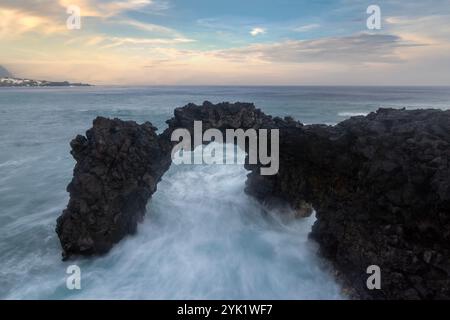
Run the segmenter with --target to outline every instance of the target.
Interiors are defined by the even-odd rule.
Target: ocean
[[[140,122],[150,121],[162,131],[175,108],[190,103],[231,101],[252,102],[266,113],[276,116],[291,116],[305,124],[320,123],[333,125],[354,115],[364,115],[381,107],[450,109],[450,87],[108,87],[96,86],[65,88],[0,88],[0,299],[285,299],[345,299],[330,267],[317,256],[317,246],[306,237],[314,221],[314,217],[301,220],[289,219],[289,213],[269,211],[243,192],[247,171],[240,165],[189,165],[172,166],[158,186],[158,190],[148,204],[146,219],[139,227],[137,235],[127,237],[106,256],[62,262],[60,245],[54,230],[57,218],[68,203],[68,193],[64,190],[72,177],[72,171],[75,163],[70,154],[69,140],[90,128],[96,116],[115,117]],[[81,290],[70,290],[66,287],[67,267],[74,264],[81,268]]]

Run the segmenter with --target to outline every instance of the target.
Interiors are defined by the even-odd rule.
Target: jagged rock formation
[[[171,159],[169,146],[161,143],[151,123],[147,122],[141,125],[131,121],[111,120],[99,117],[94,120],[92,129],[88,130],[85,137],[79,135],[71,143],[72,149],[71,153],[77,162],[72,182],[68,185],[67,190],[70,194],[70,200],[67,208],[58,219],[56,231],[60,239],[63,250],[63,257],[67,258],[74,254],[88,255],[106,253],[111,247],[125,236],[136,232],[137,223],[143,219],[147,202],[156,189],[156,185],[170,165]]]
[[[354,290],[357,297],[388,299],[450,298],[450,111],[428,110],[407,111],[403,110],[381,109],[365,117],[355,117],[341,123],[334,127],[310,126],[282,131],[280,138],[280,173],[272,177],[262,176],[252,173],[248,181],[249,193],[258,193],[262,199],[269,194],[281,194],[290,202],[304,201],[316,208],[317,218],[310,236],[320,244],[321,253],[335,265],[346,285]],[[378,265],[381,269],[382,281],[381,290],[368,291],[366,268],[371,265]]]
[[[276,176],[259,175],[260,165],[245,165],[249,171],[246,192],[265,202],[285,201],[298,211],[300,216],[309,215],[311,206],[317,211],[317,219],[310,236],[319,243],[322,255],[333,263],[345,285],[353,290],[356,297],[386,299],[450,298],[450,111],[381,109],[365,117],[354,117],[333,127],[322,125],[304,125],[289,118],[281,119],[267,116],[251,104],[224,104],[214,105],[206,102],[201,106],[190,104],[183,108],[176,109],[174,117],[167,122],[169,126],[159,137],[151,125],[97,118],[85,138],[81,136],[72,141],[72,153],[77,162],[72,183],[67,187],[71,197],[68,207],[58,221],[57,231],[66,257],[76,254],[88,255],[107,252],[114,244],[128,234],[135,232],[137,223],[144,216],[146,203],[156,189],[156,184],[170,165],[171,134],[177,127],[193,131],[193,120],[203,120],[203,129],[216,128],[222,131],[228,128],[278,128],[280,132],[280,170]],[[381,290],[368,290],[366,268],[371,265],[378,265],[381,269],[382,282]]]

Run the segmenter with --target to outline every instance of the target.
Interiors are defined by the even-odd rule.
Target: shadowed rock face
[[[63,252],[63,257],[67,258],[74,254],[88,255],[105,253],[126,235],[136,233],[137,223],[143,219],[147,202],[156,189],[156,185],[171,163],[170,148],[166,149],[167,145],[161,144],[153,126],[149,122],[139,125],[130,121],[126,122],[118,119],[111,120],[99,117],[94,120],[92,129],[88,130],[85,137],[79,135],[71,143],[72,149],[71,153],[77,162],[74,171],[74,178],[67,188],[70,198],[67,208],[58,219],[56,231],[61,241]]]
[[[334,127],[306,126],[300,129],[288,129],[280,134],[280,173],[272,177],[260,176],[253,172],[247,182],[247,191],[261,198],[278,193],[292,203],[304,201],[313,205],[316,210],[317,220],[312,229],[311,237],[319,243],[322,255],[334,264],[346,286],[354,290],[354,294],[361,298],[397,299],[450,298],[450,111],[426,110],[411,111],[381,109],[365,117],[356,117],[343,122]],[[368,291],[366,268],[371,265],[378,265],[381,269],[381,290]]]
[[[268,204],[287,203],[302,216],[310,214],[311,207],[315,207],[317,218],[310,236],[320,244],[320,253],[333,263],[346,287],[357,297],[383,299],[450,298],[450,111],[381,109],[365,117],[354,117],[335,126],[313,125],[305,126],[289,118],[281,119],[267,116],[251,104],[238,103],[213,105],[206,101],[202,106],[190,105],[175,110],[174,117],[167,122],[169,126],[159,137],[150,123],[140,124],[113,119],[97,118],[85,137],[79,136],[72,141],[72,153],[77,162],[72,182],[68,186],[70,200],[67,208],[58,219],[57,228],[65,256],[100,254],[106,252],[126,235],[134,233],[138,222],[143,218],[147,201],[156,190],[156,185],[171,163],[170,155],[173,144],[170,140],[171,133],[178,127],[193,131],[193,120],[203,121],[203,129],[216,128],[222,131],[228,128],[280,129],[280,171],[275,176],[260,176],[258,165],[245,165],[249,172],[246,188],[247,193]],[[381,290],[368,290],[366,268],[371,265],[378,265],[381,269]]]

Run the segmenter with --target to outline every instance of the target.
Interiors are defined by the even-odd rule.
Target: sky
[[[315,0],[101,0],[0,0],[0,63],[18,77],[59,81],[85,82],[101,85],[450,85],[450,0],[405,1],[401,0]],[[366,9],[371,5],[378,5],[381,10],[381,29],[369,30],[366,21],[370,16]],[[72,15],[66,11],[71,5],[80,8],[81,29],[67,28],[67,19]]]

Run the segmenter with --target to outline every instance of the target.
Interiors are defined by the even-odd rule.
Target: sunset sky
[[[114,0],[0,0],[0,63],[18,77],[38,79],[79,81],[98,84],[137,85],[413,85],[450,85],[450,0],[416,1],[391,0],[385,1],[338,0],[334,1],[271,0]],[[381,6],[382,30],[368,30],[366,26],[367,7],[373,4]],[[65,26],[69,14],[65,11],[69,5],[77,5],[81,10],[81,30],[70,30]]]

